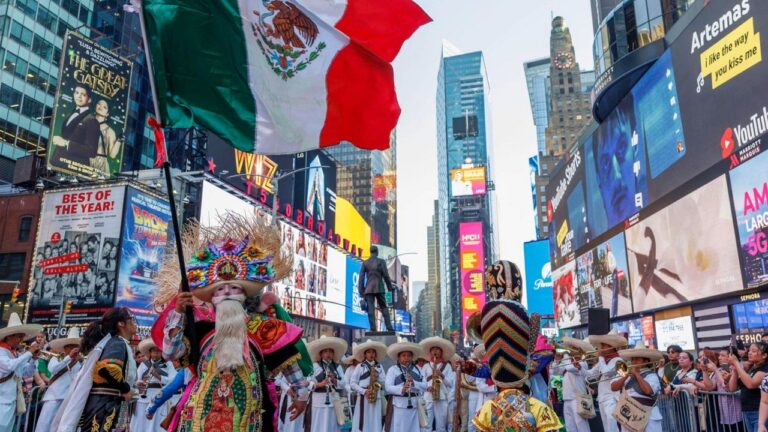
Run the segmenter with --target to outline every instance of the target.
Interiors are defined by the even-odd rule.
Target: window
[[[26,254],[24,253],[2,253],[0,256],[0,274],[4,275],[4,279],[9,280],[21,280],[23,275],[24,265]]]
[[[39,56],[45,60],[50,61],[53,48],[53,46],[41,37],[37,35],[35,35],[33,40],[32,51]]]
[[[49,30],[55,33],[56,29],[57,19],[49,10],[42,6],[41,5],[38,9],[37,17],[36,21],[43,26]]]
[[[30,239],[31,230],[32,226],[33,218],[31,215],[25,215],[20,220],[18,241],[22,242],[27,241]]]
[[[4,119],[0,119],[0,140],[9,143],[13,143],[15,138],[16,132],[16,125],[13,124]]]
[[[34,18],[37,6],[37,0],[16,0],[16,7],[21,10],[25,14]]]
[[[66,22],[60,19],[59,18],[56,33],[58,36],[63,38],[65,34],[69,27]]]
[[[0,103],[4,104],[10,108],[18,111],[20,107],[22,95],[20,92],[7,85],[3,84],[0,87]]]
[[[33,37],[32,31],[15,21],[13,21],[11,25],[10,33],[10,37],[26,47],[30,47],[32,43]]]
[[[21,112],[26,116],[38,121],[42,121],[43,110],[44,104],[28,96],[25,96],[24,99]]]
[[[38,142],[39,136],[24,128],[20,127],[18,129],[16,143],[17,146],[28,151],[38,151]]]

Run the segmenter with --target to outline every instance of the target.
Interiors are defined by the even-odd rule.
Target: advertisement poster
[[[368,330],[370,329],[367,317],[367,313],[360,308],[360,302],[361,298],[357,287],[362,265],[361,261],[350,256],[346,256],[346,279],[345,283],[346,287],[346,305],[349,306],[345,309],[346,313],[346,325]]]
[[[760,300],[756,301],[748,302],[733,305],[732,310],[737,339],[747,343],[751,343],[760,341],[763,335],[767,333],[768,329],[768,300]]]
[[[645,152],[646,144],[643,131],[640,126],[636,112],[634,98],[629,94],[584,144],[584,167],[587,196],[588,228],[591,236],[595,237],[605,232],[612,227],[622,223],[645,206],[647,202],[647,172]]]
[[[307,168],[303,171],[299,171],[294,174],[294,199],[292,213],[286,209],[284,213],[292,220],[323,237],[330,233],[335,232],[336,204],[336,182],[337,168],[336,163],[320,150],[296,154],[294,162],[294,169]]]
[[[761,89],[768,87],[768,59],[764,50],[768,44],[768,2],[756,0],[723,0],[710,2],[682,32],[670,48],[676,76],[680,107],[688,146],[685,156],[664,179],[672,188],[724,159],[731,166],[737,165],[765,148],[760,138],[768,131],[766,100]]]
[[[730,172],[730,176],[735,216],[738,226],[739,242],[747,287],[751,288],[760,286],[768,282],[768,153],[764,153],[746,163],[739,166]]]
[[[561,164],[560,170],[552,175],[547,191],[549,200],[547,212],[551,225],[550,245],[552,258],[552,266],[557,267],[562,266],[566,261],[570,260],[575,251],[584,245],[590,239],[587,223],[587,212],[585,194],[583,147],[575,147],[571,152],[566,154],[565,163]]]
[[[486,194],[486,169],[483,165],[478,167],[455,169],[451,170],[451,191],[452,197],[478,195]]]
[[[553,271],[552,275],[553,283],[553,292],[555,315],[558,328],[565,328],[581,325],[581,318],[576,295],[578,287],[576,285],[576,263],[572,261]]]
[[[600,307],[609,308],[611,318],[632,314],[628,265],[625,247],[624,234],[621,233],[580,256],[576,259],[578,288],[579,292],[578,296],[582,322],[586,322],[588,314],[588,308]]]
[[[553,294],[552,290],[553,286],[549,248],[549,243],[546,239],[541,241],[527,242],[524,245],[525,273],[526,297],[527,306],[529,313],[538,313],[542,315],[554,315]]]
[[[40,223],[37,240],[27,319],[29,323],[57,325],[61,304],[71,300],[71,312],[66,317],[66,324],[85,324],[99,318],[114,303],[118,251],[120,246],[121,222],[125,192],[125,186],[70,190],[45,193],[43,200]]]
[[[694,337],[692,318],[688,315],[683,317],[663,320],[656,320],[655,323],[656,336],[658,341],[658,349],[665,352],[670,345],[679,345],[684,351],[696,349]]]
[[[121,246],[120,262],[115,305],[129,307],[136,318],[139,326],[151,326],[154,322],[156,315],[151,304],[157,286],[156,281],[159,270],[165,257],[166,248],[172,239],[171,214],[169,202],[129,187],[127,193],[125,207],[123,236]]]
[[[649,217],[638,222],[626,231],[626,238],[632,297],[635,312],[641,312],[670,305],[741,290],[742,280],[725,175],[721,176]]]
[[[120,57],[77,32],[68,31],[64,38],[58,88],[56,93],[54,115],[50,129],[51,133],[48,148],[48,169],[85,178],[109,178],[121,170],[127,117],[127,112],[132,66],[132,62]]]
[[[459,224],[459,255],[461,284],[462,290],[461,294],[462,310],[462,328],[466,328],[466,322],[473,313],[481,311],[485,303],[484,278],[484,268],[483,227],[481,222],[464,222]]]
[[[408,311],[399,309],[395,309],[395,317],[394,326],[397,333],[404,334],[413,334],[411,323],[411,315]]]
[[[611,328],[616,329],[618,333],[626,337],[628,341],[628,346],[633,347],[639,342],[643,342],[645,346],[653,350],[655,346],[655,334],[653,317],[648,316],[640,318],[622,321],[619,321],[612,323]]]

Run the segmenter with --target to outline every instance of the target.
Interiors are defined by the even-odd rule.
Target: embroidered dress
[[[93,370],[92,375],[93,384],[80,419],[80,431],[85,432],[108,432],[124,430],[128,427],[128,406],[121,395],[130,391],[135,380],[137,368],[127,341],[121,337],[113,336],[106,344]]]
[[[520,390],[508,389],[503,391],[491,401],[486,402],[472,421],[479,432],[546,432],[559,430],[562,426],[557,416],[551,408],[542,402],[525,394]]]

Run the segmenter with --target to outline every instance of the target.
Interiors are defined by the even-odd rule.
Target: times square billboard
[[[484,280],[484,250],[483,227],[482,222],[461,222],[459,226],[459,258],[461,285],[462,328],[466,328],[467,321],[473,313],[481,311],[485,303]]]
[[[764,285],[768,280],[768,228],[766,170],[762,139],[768,131],[768,105],[759,89],[768,88],[768,65],[762,53],[768,34],[768,3],[754,0],[711,2],[688,13],[698,12],[602,124],[588,128],[554,171],[547,193],[551,253],[556,310],[563,311],[562,325],[578,325],[586,291],[578,285],[590,276],[583,271],[594,248],[625,232],[627,267],[617,291],[619,303],[604,304],[620,315],[657,309],[670,304],[695,300]],[[627,305],[624,281],[629,283],[632,302]],[[688,286],[701,283],[694,292]]]

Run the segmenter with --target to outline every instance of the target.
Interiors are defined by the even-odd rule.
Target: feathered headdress
[[[215,227],[202,227],[197,221],[187,225],[182,235],[182,246],[187,276],[192,294],[203,301],[210,302],[216,287],[228,283],[240,286],[248,297],[258,296],[268,284],[280,280],[288,275],[292,269],[293,255],[282,252],[280,232],[274,226],[266,225],[258,219],[235,213],[228,212],[219,216]],[[158,288],[154,301],[155,307],[162,307],[170,303],[178,292],[181,279],[175,248],[169,252],[158,276]]]

